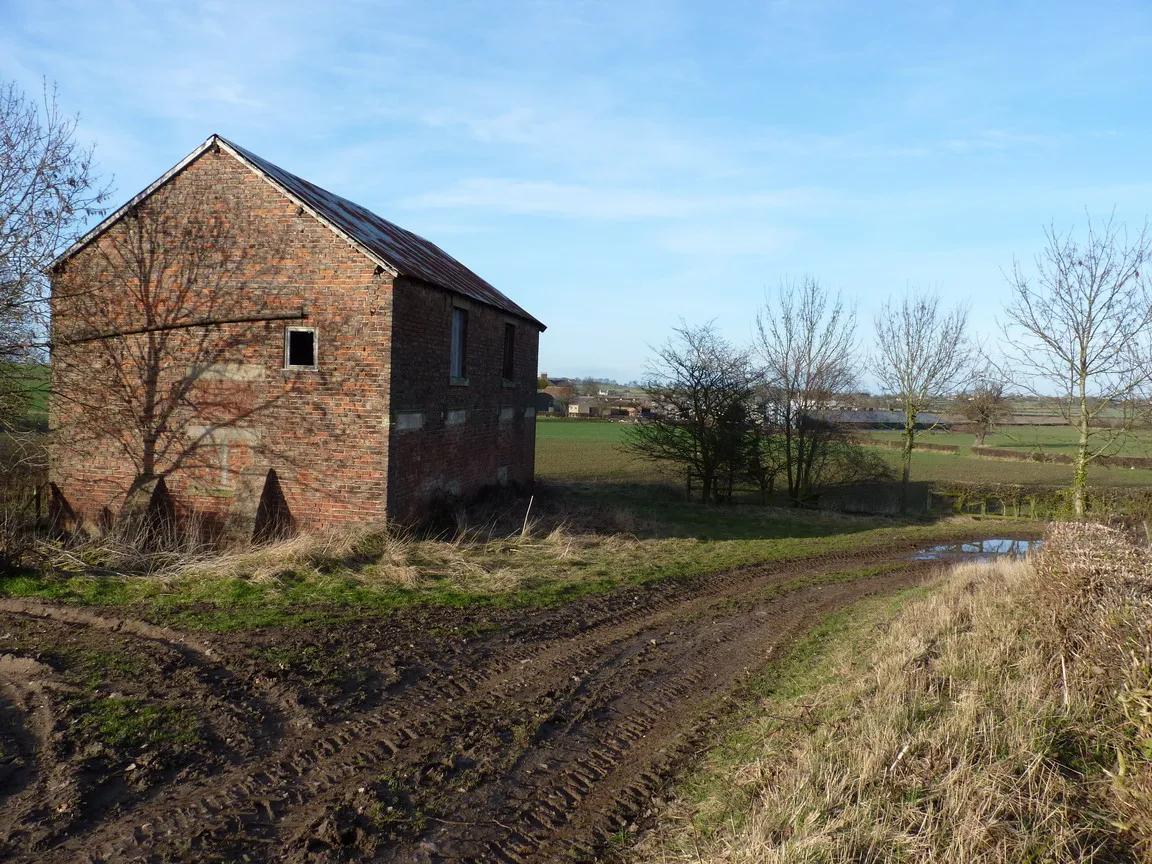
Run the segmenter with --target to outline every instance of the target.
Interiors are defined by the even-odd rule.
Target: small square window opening
[[[317,368],[317,333],[315,328],[301,328],[291,327],[286,329],[285,338],[285,368],[313,369]]]
[[[515,344],[516,326],[511,323],[505,323],[504,333],[503,354],[503,371],[502,375],[505,380],[512,380],[514,376]]]
[[[466,363],[468,311],[455,306],[452,311],[450,361],[450,377],[456,379],[463,379],[467,376]]]

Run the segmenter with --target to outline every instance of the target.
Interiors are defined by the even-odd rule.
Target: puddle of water
[[[911,560],[941,560],[957,558],[965,558],[974,560],[987,559],[1003,556],[1019,558],[1040,547],[1043,541],[1000,538],[993,538],[958,544],[936,546],[921,550],[911,556]]]

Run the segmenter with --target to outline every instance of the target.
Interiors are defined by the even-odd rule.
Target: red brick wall
[[[244,250],[246,263],[236,271],[246,308],[286,311],[307,307],[308,320],[212,329],[221,341],[212,359],[262,370],[260,380],[201,382],[195,392],[196,407],[174,414],[172,436],[186,436],[187,425],[222,423],[260,436],[257,446],[237,441],[228,445],[227,466],[221,464],[221,446],[183,446],[182,465],[165,479],[179,507],[211,513],[253,510],[269,467],[276,469],[293,517],[302,524],[321,526],[384,519],[387,499],[388,436],[384,421],[389,409],[392,277],[376,273],[372,262],[227,153],[206,151],[141,206],[142,214],[209,201],[219,208],[240,207],[261,225],[266,241]],[[132,450],[141,446],[125,418],[123,435],[92,434],[91,411],[100,397],[99,349],[94,344],[55,349],[53,421],[56,430],[51,475],[72,507],[86,518],[96,519],[103,507],[117,513],[135,476]],[[94,286],[115,313],[117,329],[144,321],[139,305],[117,299],[124,276],[105,256],[128,231],[123,221],[69,261],[54,279],[54,336],[59,339],[74,331],[84,301],[69,299],[71,290]],[[283,344],[285,323],[319,327],[319,370],[283,370]],[[162,383],[186,373],[188,359],[176,349],[160,375]],[[210,292],[225,289],[207,279],[199,295],[204,308],[214,308]],[[124,400],[109,390],[104,419],[123,409]],[[172,453],[156,467],[163,473],[173,469]],[[85,391],[85,410],[67,395]],[[199,317],[194,303],[185,317]],[[194,330],[180,335],[193,340]]]
[[[525,411],[534,408],[539,332],[535,325],[463,297],[402,277],[394,286],[392,360],[393,380],[390,442],[389,493],[394,518],[412,518],[440,498],[468,498],[500,481],[500,468],[507,468],[506,482],[523,490],[530,489],[534,473],[535,418]],[[469,310],[465,386],[451,381],[449,373],[452,306],[457,304]],[[516,324],[514,377],[506,383],[503,377],[504,323]],[[420,412],[423,422],[420,428],[403,429],[398,414]],[[450,412],[464,410],[464,422],[449,424]],[[502,410],[508,409],[512,416],[501,421]]]

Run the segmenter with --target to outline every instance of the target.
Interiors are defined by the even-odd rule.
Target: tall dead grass
[[[624,552],[641,544],[633,535],[580,533],[561,522],[528,516],[515,525],[490,520],[473,526],[461,525],[451,537],[435,539],[377,524],[329,531],[309,531],[269,543],[221,547],[198,540],[199,532],[190,529],[162,536],[144,526],[121,526],[105,532],[63,541],[39,539],[29,562],[47,572],[126,577],[147,577],[159,580],[205,582],[233,579],[272,584],[284,580],[337,578],[365,585],[412,587],[435,583],[478,594],[510,592],[540,579],[561,580],[566,572],[574,576],[595,556]]]
[[[762,718],[740,733],[746,742],[740,758],[718,755],[704,766],[706,795],[694,802],[680,801],[637,857],[641,861],[812,862],[1056,862],[1149,860],[1152,849],[1152,570],[1149,555],[1118,530],[1094,525],[1057,525],[1050,531],[1043,552],[1031,560],[961,565],[929,596],[907,602],[896,617],[873,633],[843,643],[831,659],[831,675],[806,695],[768,700]]]

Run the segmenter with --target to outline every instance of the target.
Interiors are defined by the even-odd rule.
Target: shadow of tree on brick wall
[[[286,293],[279,279],[286,256],[286,232],[248,207],[240,191],[224,187],[207,191],[171,183],[132,207],[100,237],[62,264],[53,275],[52,355],[54,400],[53,458],[60,471],[76,476],[87,475],[116,486],[126,514],[146,506],[158,482],[180,472],[204,499],[233,497],[218,509],[242,509],[251,526],[267,486],[265,475],[272,458],[290,464],[290,454],[271,453],[259,430],[261,421],[285,395],[285,389],[264,386],[262,362],[284,319],[300,317],[299,298]],[[246,483],[235,482],[247,472]]]

